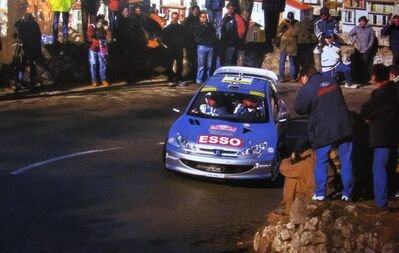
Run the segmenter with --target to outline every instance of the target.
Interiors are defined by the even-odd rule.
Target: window
[[[265,99],[260,96],[234,92],[224,91],[203,91],[198,94],[188,112],[189,115],[195,116],[203,118],[208,118],[231,121],[233,122],[254,123],[261,123],[268,122],[268,108],[265,104]]]
[[[343,10],[343,22],[346,23],[354,24],[355,23],[354,12],[355,11],[349,10]]]

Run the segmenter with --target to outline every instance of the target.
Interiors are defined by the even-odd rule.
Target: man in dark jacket
[[[273,50],[272,39],[276,36],[277,32],[277,28],[279,23],[279,19],[280,13],[284,11],[285,9],[285,0],[262,0],[262,8],[264,11],[265,32],[265,36],[266,52],[268,53],[273,52]]]
[[[174,86],[177,84],[184,87],[184,83],[182,81],[183,57],[183,50],[185,46],[185,40],[186,36],[185,29],[182,25],[178,23],[179,15],[177,12],[173,12],[171,16],[171,23],[163,30],[161,38],[163,42],[167,47],[167,72],[169,84],[170,86]],[[176,60],[176,73],[173,72],[173,65]]]
[[[34,19],[33,15],[28,13],[29,14],[25,14],[24,18],[16,22],[15,25],[17,33],[17,38],[22,45],[23,51],[22,57],[20,57],[20,61],[16,62],[17,77],[17,81],[21,84],[23,83],[26,66],[29,66],[30,70],[30,86],[33,87],[36,83],[36,60],[40,57],[42,53],[41,48],[41,33],[40,28],[38,24]]]
[[[351,116],[348,109],[340,87],[334,79],[325,77],[321,74],[313,67],[308,67],[300,71],[300,80],[303,85],[299,91],[295,101],[295,110],[298,114],[305,115],[309,115],[308,132],[309,139],[316,154],[315,173],[315,180],[316,186],[312,200],[324,200],[326,195],[326,190],[329,154],[333,146],[338,148],[341,165],[341,176],[343,188],[342,195],[342,200],[350,201],[353,187],[352,168],[352,144],[351,137],[353,132]]]
[[[126,80],[129,84],[136,81],[143,75],[143,60],[145,56],[147,51],[147,46],[146,48],[147,41],[143,26],[144,20],[142,12],[142,7],[139,5],[135,5],[132,10],[130,17],[129,12],[127,7],[122,9],[120,21],[118,29],[119,41],[118,43],[121,45],[121,49],[123,53],[123,64]]]
[[[195,40],[198,46],[197,48],[198,64],[198,68],[196,82],[201,83],[207,79],[211,74],[212,61],[213,57],[213,52],[214,46],[216,42],[216,36],[214,27],[208,21],[206,12],[201,12],[199,16],[200,25],[194,34]]]
[[[240,34],[238,32],[238,24],[237,19],[242,18],[236,12],[235,8],[231,2],[226,5],[227,12],[223,18],[222,22],[221,35],[222,57],[222,66],[232,66],[237,65],[237,51],[240,47],[242,43],[242,38],[240,38]]]
[[[395,152],[397,152],[398,144],[399,112],[399,104],[397,100],[398,89],[396,84],[389,80],[389,69],[382,64],[378,64],[373,67],[371,74],[371,80],[377,88],[372,93],[370,99],[363,104],[361,109],[361,113],[365,119],[369,122],[369,141],[370,147],[374,149],[373,170],[373,178],[376,207],[384,209],[388,208],[388,172],[396,162]]]
[[[393,55],[392,64],[395,65],[399,65],[399,15],[394,15],[391,19],[389,23],[381,30],[381,35],[385,36],[389,36],[389,46],[391,50]]]
[[[187,59],[190,69],[189,79],[194,81],[195,82],[196,81],[197,67],[197,46],[195,42],[194,33],[197,29],[200,24],[199,19],[200,9],[198,5],[193,5],[190,9],[189,15],[184,19],[183,25],[186,29],[187,39],[186,38],[187,43],[186,45]]]

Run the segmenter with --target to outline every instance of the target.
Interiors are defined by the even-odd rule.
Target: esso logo
[[[201,144],[211,144],[227,146],[238,147],[242,146],[242,140],[238,138],[232,138],[224,136],[204,135],[200,135],[198,139],[198,143]]]

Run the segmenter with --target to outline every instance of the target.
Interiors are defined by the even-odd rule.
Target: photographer
[[[16,71],[17,89],[21,87],[18,86],[24,86],[24,80],[25,70],[27,66],[29,66],[30,72],[30,77],[29,86],[33,88],[36,84],[36,63],[37,59],[41,56],[41,33],[40,28],[31,13],[26,13],[23,19],[18,20],[15,24],[16,29],[16,33],[14,36],[17,40],[17,48],[14,56],[13,63],[15,67]]]
[[[327,33],[321,36],[322,40],[322,44],[320,48],[316,48],[315,50],[321,50],[321,64],[322,72],[323,76],[331,78],[337,78],[338,72],[343,72],[345,79],[345,83],[344,87],[356,89],[358,86],[352,82],[351,67],[351,62],[343,62],[341,58],[341,52],[340,45],[335,39],[336,34],[332,31],[327,31]]]
[[[288,81],[284,79],[285,69],[285,64],[287,56],[288,56],[290,67],[290,81],[295,82],[296,80],[297,72],[295,59],[297,54],[297,44],[298,30],[295,24],[298,22],[294,17],[294,13],[288,11],[287,18],[282,21],[279,26],[277,30],[281,37],[281,41],[279,47],[280,54],[279,69],[279,77],[281,82]]]
[[[110,86],[109,82],[106,79],[107,62],[108,48],[108,44],[111,39],[111,33],[108,28],[104,15],[98,15],[95,20],[95,23],[92,23],[88,28],[87,34],[87,38],[90,44],[89,51],[89,60],[91,76],[92,85],[97,87],[97,63],[99,64],[99,68],[100,80],[103,86]]]

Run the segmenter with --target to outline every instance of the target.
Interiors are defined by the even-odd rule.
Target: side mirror
[[[279,102],[279,109],[280,107],[277,117],[276,121],[280,123],[284,122],[287,122],[289,118],[289,113],[287,109],[286,105],[281,99]]]

